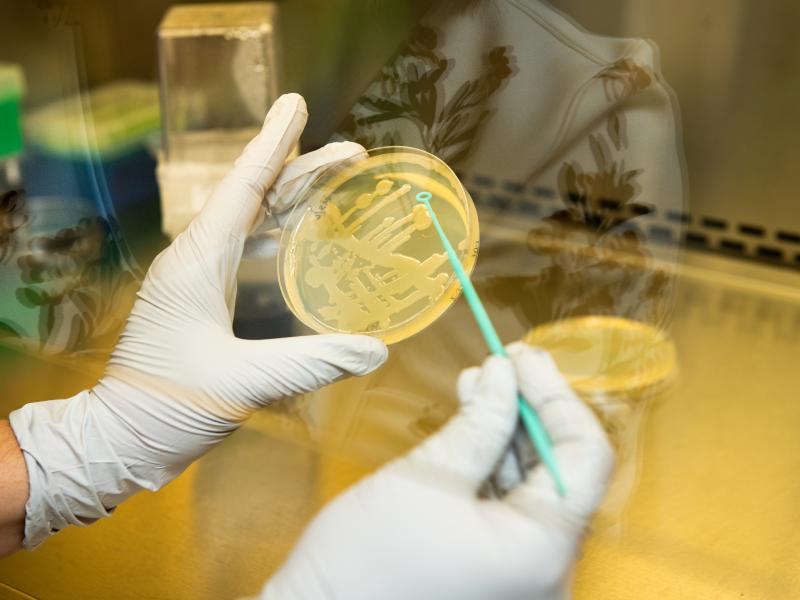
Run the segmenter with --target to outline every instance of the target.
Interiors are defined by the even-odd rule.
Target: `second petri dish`
[[[584,316],[571,318],[542,325],[532,330],[525,336],[524,341],[530,345],[540,347],[551,353],[559,369],[577,392],[584,395],[612,396],[626,399],[635,398],[644,392],[656,389],[670,381],[676,372],[677,356],[674,344],[666,332],[647,323],[614,316]]]
[[[434,155],[410,147],[386,147],[368,151],[364,155],[338,164],[325,171],[300,194],[283,231],[279,257],[279,280],[286,303],[298,319],[316,331],[323,333],[339,332],[371,334],[391,344],[407,338],[423,329],[444,313],[460,294],[460,287],[424,205],[415,200],[417,193],[428,190],[432,195],[431,204],[464,269],[470,274],[477,259],[479,232],[477,214],[472,200],[450,168]]]

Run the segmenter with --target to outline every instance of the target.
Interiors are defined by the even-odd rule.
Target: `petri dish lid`
[[[433,154],[411,147],[384,147],[367,151],[364,155],[339,163],[323,172],[299,194],[282,233],[278,261],[280,287],[288,307],[300,321],[320,333],[358,333],[376,336],[388,343],[398,342],[424,329],[445,312],[457,298],[461,289],[439,238],[423,205],[416,201],[416,195],[423,190],[432,193],[431,204],[465,271],[470,274],[477,260],[479,233],[477,214],[470,196],[450,168]]]
[[[671,337],[663,330],[647,323],[619,317],[607,316],[586,316],[570,318],[545,324],[531,330],[523,339],[528,344],[542,348],[550,352],[562,373],[578,393],[591,396],[604,395],[633,398],[646,392],[652,392],[671,381],[677,370],[676,349]]]

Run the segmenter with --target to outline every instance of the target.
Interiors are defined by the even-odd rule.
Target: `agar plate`
[[[559,369],[577,392],[587,396],[598,395],[623,399],[633,399],[645,393],[651,393],[670,381],[677,371],[677,355],[674,343],[666,332],[647,323],[614,316],[584,316],[571,318],[546,324],[533,329],[525,336],[524,341],[530,345],[540,347],[551,353]]]
[[[442,315],[458,296],[461,289],[425,207],[414,199],[417,193],[428,190],[432,195],[431,203],[446,235],[455,249],[466,272],[471,273],[477,259],[479,232],[477,214],[472,200],[453,172],[443,161],[424,151],[407,147],[386,147],[368,151],[363,155],[337,164],[324,172],[300,193],[282,234],[279,257],[279,279],[283,295],[290,309],[300,321],[320,333],[360,333],[372,335],[390,343],[398,342],[422,330]]]

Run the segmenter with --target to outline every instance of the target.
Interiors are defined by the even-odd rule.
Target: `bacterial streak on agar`
[[[320,315],[344,329],[367,330],[379,314],[378,326],[385,328],[390,325],[392,316],[424,299],[434,299],[443,293],[449,277],[446,273],[438,272],[447,261],[444,253],[435,254],[422,261],[397,252],[398,248],[409,241],[414,231],[423,230],[430,226],[430,219],[423,217],[416,206],[403,218],[387,217],[359,237],[362,227],[385,206],[400,199],[412,190],[408,183],[388,195],[394,184],[391,180],[381,179],[373,192],[360,195],[352,208],[343,214],[330,202],[320,220],[322,228],[331,235],[327,239],[311,242],[310,261],[312,266],[305,274],[305,282],[315,288],[322,286],[328,294],[328,305],[319,309]],[[358,210],[364,211],[348,225],[347,220]],[[324,262],[319,258],[332,257],[330,261]],[[369,206],[380,197],[374,207]]]
[[[468,197],[447,167],[433,156],[411,149],[399,149],[403,151],[371,157],[364,162],[348,166],[313,189],[291,234],[291,247],[286,249],[281,282],[287,302],[303,321],[318,330],[372,333],[390,342],[408,337],[432,321],[452,303],[459,289],[446,255],[439,244],[429,214],[414,199],[414,193],[425,185],[440,191],[445,200],[441,219],[458,248],[466,267],[471,269],[475,259],[473,250],[477,241],[477,218]]]

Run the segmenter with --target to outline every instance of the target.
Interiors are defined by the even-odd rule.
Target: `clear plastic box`
[[[210,194],[246,144],[259,130],[266,112],[279,93],[279,64],[277,32],[278,9],[275,3],[176,5],[169,9],[159,26],[158,39],[163,145],[159,163],[159,171],[165,232],[173,236],[182,230],[203,205]]]

